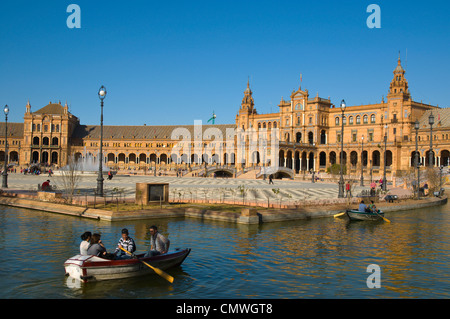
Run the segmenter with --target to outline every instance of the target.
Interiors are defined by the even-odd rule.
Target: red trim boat
[[[180,249],[161,255],[144,258],[144,254],[136,255],[138,259],[110,260],[90,255],[77,255],[66,260],[64,264],[66,275],[84,282],[105,280],[126,278],[155,273],[152,269],[140,261],[141,260],[156,268],[163,270],[181,265],[192,249],[186,249]]]

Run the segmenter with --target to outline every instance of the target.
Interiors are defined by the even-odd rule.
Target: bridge
[[[271,166],[267,167],[262,167],[260,172],[256,174],[256,178],[259,179],[264,177],[264,174],[267,178],[271,175],[272,175],[274,179],[285,178],[289,178],[294,179],[295,174],[294,170],[289,168],[278,166]]]

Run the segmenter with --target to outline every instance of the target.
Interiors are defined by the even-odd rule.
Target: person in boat
[[[105,247],[101,241],[101,235],[96,233],[94,233],[91,238],[89,247],[88,248],[87,253],[88,255],[92,255],[103,258],[108,259],[114,259],[114,255],[107,252],[106,248]]]
[[[364,202],[363,199],[359,205],[359,209],[357,209],[361,212],[366,212],[367,208],[367,206]]]
[[[119,239],[118,246],[115,251],[114,253],[116,256],[115,260],[116,259],[128,259],[133,257],[119,248],[122,248],[126,250],[131,253],[134,253],[136,250],[136,246],[134,241],[129,235],[128,229],[124,228],[121,233],[122,233],[122,237]]]
[[[165,236],[158,232],[157,227],[153,225],[154,226],[151,226],[149,230],[151,235],[151,240],[150,251],[146,253],[147,254],[143,257],[149,257],[167,253],[169,249],[170,245],[170,240],[165,237]]]
[[[81,235],[81,239],[82,241],[80,244],[80,254],[83,255],[88,255],[87,251],[90,244],[90,240],[92,236],[92,233],[88,231],[87,231]]]
[[[378,212],[380,211],[376,208],[376,204],[375,206],[373,199],[371,202],[371,204],[369,204],[369,210],[373,212]]]

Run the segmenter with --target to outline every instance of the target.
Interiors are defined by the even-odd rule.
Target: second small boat
[[[379,221],[383,220],[384,214],[382,211],[374,212],[362,212],[358,210],[347,210],[346,213],[350,220],[355,221],[365,221],[369,220],[370,221]]]

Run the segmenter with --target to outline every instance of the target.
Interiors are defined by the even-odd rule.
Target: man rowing
[[[136,250],[136,246],[134,240],[130,237],[128,231],[125,227],[123,230],[122,228],[122,236],[119,241],[118,246],[115,251],[116,252],[113,253],[117,255],[115,259],[128,259],[133,257],[131,256],[121,249],[119,248],[122,248],[131,253],[132,253]]]

